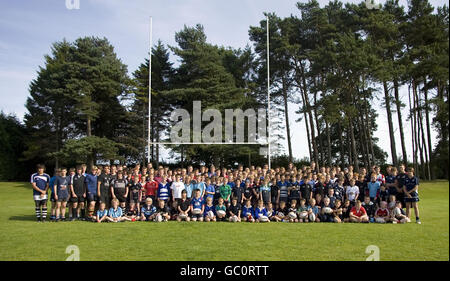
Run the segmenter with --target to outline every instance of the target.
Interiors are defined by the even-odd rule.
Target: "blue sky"
[[[133,72],[148,54],[149,36],[149,17],[153,16],[153,44],[160,38],[164,44],[175,45],[174,36],[175,32],[181,30],[184,24],[188,25],[203,24],[210,43],[238,48],[242,48],[249,44],[248,27],[258,25],[263,16],[263,12],[274,12],[281,17],[298,14],[294,0],[229,0],[225,1],[209,0],[80,0],[80,9],[67,10],[65,0],[22,0],[18,1],[0,0],[0,109],[6,113],[12,113],[22,119],[26,111],[24,106],[27,96],[30,81],[36,77],[36,72],[44,63],[44,55],[49,54],[51,44],[64,38],[70,41],[82,36],[93,36],[106,37],[112,43],[118,56],[128,67],[129,74]],[[304,123],[295,123],[297,106],[291,103],[289,109],[291,124],[294,157],[301,158],[308,155]],[[379,111],[379,128],[375,134],[380,140],[381,147],[390,154],[386,116],[386,111],[381,108],[379,101],[375,101],[374,105]],[[430,2],[440,6],[449,2],[444,0]],[[405,123],[405,135],[410,136],[409,123]],[[407,92],[403,88],[402,94],[406,104]],[[319,0],[322,6],[329,1]],[[401,152],[399,142],[396,151]],[[436,134],[433,130],[432,135],[434,140]],[[357,3],[362,1],[342,1]],[[400,1],[405,6],[407,1]],[[408,149],[410,155],[412,149]],[[407,143],[408,148],[412,145]],[[407,115],[406,110],[403,115]]]

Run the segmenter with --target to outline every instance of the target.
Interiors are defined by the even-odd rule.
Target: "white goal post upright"
[[[267,151],[268,165],[269,171],[271,168],[271,154],[270,147],[271,149],[270,138],[270,112],[271,114],[270,105],[270,79],[269,58],[269,16],[267,13],[266,18],[266,33],[267,31],[266,43],[267,51],[266,49],[267,57],[267,100],[268,98],[267,111],[268,116],[267,123],[267,144],[268,146]]]
[[[148,101],[148,143],[147,150],[148,148],[147,155],[147,164],[150,163],[150,154],[151,148],[150,150],[151,141],[150,137],[151,137],[151,91],[152,82],[151,84],[151,72],[152,52],[152,17],[150,17],[150,43],[149,62],[149,82]]]

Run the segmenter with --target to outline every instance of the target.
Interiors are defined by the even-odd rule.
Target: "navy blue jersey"
[[[419,179],[415,176],[411,178],[407,177],[406,177],[405,181],[405,185],[406,189],[408,192],[412,190],[415,186],[419,185]],[[418,192],[416,191],[412,193],[411,192],[411,196],[417,196]]]
[[[408,177],[406,173],[399,173],[396,177],[397,182],[398,186],[398,187],[402,189],[405,184],[405,181],[407,177]]]
[[[261,209],[258,207],[254,209],[254,213],[255,219],[257,219],[261,216],[266,216],[267,218],[268,214],[267,216],[267,211],[265,207],[264,207]]]
[[[251,205],[250,207],[244,206],[242,209],[242,217],[246,217],[250,215],[253,216],[253,208]]]
[[[201,210],[204,203],[203,198],[201,197],[197,198],[195,197],[194,196],[191,200],[190,204],[192,205],[193,209],[199,209]]]
[[[58,197],[63,197],[61,198],[67,197],[69,196],[69,192],[68,190],[69,186],[71,183],[71,176],[64,176],[66,177],[57,176],[55,180],[54,186],[55,184],[56,186],[56,193]]]
[[[232,196],[233,198],[237,198],[237,202],[241,202],[244,191],[244,186],[243,188],[241,184],[240,186],[234,185],[234,187],[232,189]]]
[[[85,181],[87,185],[87,189],[89,193],[96,195],[97,193],[97,176],[96,176],[92,174],[86,174],[85,177]]]
[[[205,218],[208,214],[208,212],[212,211],[215,217],[216,215],[215,207],[216,206],[212,205],[211,206],[205,205],[204,214]]]
[[[158,188],[157,196],[162,200],[167,200],[169,199],[171,195],[170,193],[171,189],[170,190],[171,182],[170,184],[169,182],[165,184],[159,183]]]
[[[37,187],[41,190],[45,190],[50,181],[50,177],[49,175],[44,173],[45,174],[39,175],[38,173],[34,173],[31,177],[31,183],[35,183]],[[41,195],[41,193],[33,189],[33,195]]]

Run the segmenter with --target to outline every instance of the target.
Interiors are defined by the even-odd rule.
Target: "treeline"
[[[394,0],[389,0],[379,9],[368,9],[363,1],[360,5],[331,1],[322,8],[317,1],[299,2],[291,17],[281,18],[272,13],[268,14],[270,38],[270,77],[272,101],[270,134],[273,140],[287,139],[286,155],[282,153],[283,147],[276,145],[273,152],[275,165],[295,160],[292,151],[293,145],[308,145],[309,159],[321,165],[337,165],[370,166],[376,164],[385,164],[387,155],[378,145],[374,133],[381,125],[389,128],[390,149],[393,165],[404,163],[413,165],[421,178],[448,178],[448,95],[448,6],[433,8],[429,1],[411,0],[405,8]],[[10,158],[1,162],[0,178],[9,179],[8,165],[43,162],[50,167],[112,160],[129,163],[146,161],[149,71],[148,58],[129,77],[127,67],[116,55],[113,47],[106,38],[84,37],[72,42],[64,41],[53,43],[51,55],[45,56],[45,65],[39,69],[37,78],[32,81],[23,124],[11,117],[1,115],[2,144],[11,143],[1,148]],[[265,107],[267,102],[266,35],[266,18],[257,26],[249,26],[249,38],[253,45],[238,49],[208,44],[203,25],[185,27],[174,35],[177,46],[166,46],[160,40],[152,49],[152,90],[151,139],[155,142],[168,140],[171,123],[169,116],[174,109],[183,108],[192,113],[192,101],[202,100],[202,109],[253,108]],[[261,165],[268,161],[256,145],[171,145],[171,159],[186,164],[210,164],[231,166],[237,163]],[[292,143],[291,122],[304,122],[306,127],[301,144]],[[378,109],[373,106],[376,99],[382,99],[389,124],[377,124]],[[150,153],[152,162],[157,165],[168,160],[161,157],[160,146],[152,145]],[[287,110],[289,102],[298,105],[298,120],[294,120]],[[14,136],[19,136],[12,146],[11,130],[2,128],[16,124]],[[431,138],[432,129],[438,133],[434,150]],[[181,64],[174,68],[170,58],[172,53]],[[413,159],[407,157],[406,149],[412,143]],[[406,126],[410,126],[411,136],[404,133]],[[406,106],[408,114],[404,117],[401,110]],[[408,92],[405,103],[401,93]],[[400,143],[401,151],[396,151],[396,143]],[[395,133],[394,126],[400,129]]]

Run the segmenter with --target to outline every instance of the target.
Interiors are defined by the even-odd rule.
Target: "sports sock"
[[[41,215],[42,219],[44,219],[45,221],[47,214],[47,208],[46,207],[42,207]]]
[[[70,217],[74,218],[77,218],[77,208],[72,208],[72,216]]]
[[[36,207],[35,210],[35,214],[37,219],[40,219],[41,215],[40,210],[40,208]]]
[[[81,217],[84,218],[85,218],[85,209],[83,209],[85,208],[81,209]]]

